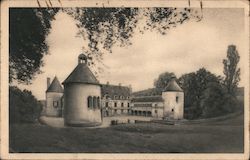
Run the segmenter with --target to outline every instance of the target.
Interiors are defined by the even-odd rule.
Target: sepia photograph
[[[1,145],[1,153],[6,156],[0,158],[7,159],[25,159],[31,155],[30,159],[54,159],[61,155],[63,159],[149,159],[204,159],[249,159],[249,5],[249,1],[212,1],[206,0],[154,1],[140,1],[136,2],[128,1],[86,1],[42,0],[23,0],[19,2],[13,0],[1,2]]]

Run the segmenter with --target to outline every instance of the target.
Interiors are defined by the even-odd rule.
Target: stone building
[[[132,115],[146,116],[149,117],[163,117],[164,100],[163,100],[162,96],[158,95],[160,96],[147,96],[133,97],[131,101],[131,111]]]
[[[60,117],[62,116],[63,102],[63,89],[61,85],[56,76],[55,77],[50,85],[50,78],[47,79],[47,83],[46,98],[46,103],[45,112],[46,116]]]
[[[78,58],[78,64],[76,67],[63,83],[64,87],[64,119],[65,125],[78,126],[93,126],[100,125],[102,121],[101,116],[101,108],[100,103],[101,91],[101,87],[98,81],[94,75],[90,70],[87,64],[87,58],[84,54],[80,54]]]
[[[63,83],[64,89],[62,87],[56,76],[50,85],[50,79],[47,80],[46,103],[45,112],[46,116],[63,117],[64,119],[65,125],[76,126],[94,126],[102,124],[103,117],[114,116],[128,115],[152,117],[158,119],[183,119],[184,109],[184,93],[173,77],[172,79],[163,91],[158,91],[151,95],[143,96],[132,94],[132,90],[131,86],[114,85],[106,84],[100,84],[99,82],[91,71],[88,66],[87,57],[83,54],[78,55],[78,64],[65,80]]]
[[[132,115],[147,116],[149,116],[158,119],[183,119],[184,111],[184,94],[182,90],[176,82],[174,77],[172,79],[168,84],[165,89],[161,92],[155,92],[159,95],[141,96],[134,96],[131,100],[131,111]]]
[[[106,84],[102,84],[101,87],[101,91],[102,99],[101,97],[102,111],[102,115],[105,117],[110,116],[123,115],[130,114],[131,110],[130,103],[130,99],[131,91],[132,93],[131,87],[121,86],[121,84],[117,85],[111,85],[108,83]]]

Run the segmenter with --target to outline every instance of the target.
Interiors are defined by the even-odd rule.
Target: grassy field
[[[114,126],[106,128],[55,128],[43,125],[33,124],[18,124],[10,126],[10,148],[16,152],[64,152],[71,153],[75,152],[90,153],[100,152],[105,153],[153,153],[214,153],[239,153],[243,152],[243,147],[244,141],[243,137],[244,133],[243,128],[243,115],[241,115],[230,119],[218,122],[213,122],[201,124],[183,125],[179,125],[147,124],[126,124]]]

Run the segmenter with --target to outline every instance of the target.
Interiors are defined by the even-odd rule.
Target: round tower
[[[100,85],[98,81],[87,65],[87,57],[83,54],[78,55],[78,64],[76,67],[63,83],[64,87],[64,117],[65,125],[74,126],[93,126],[100,125],[102,121],[101,116],[100,105],[101,89]]]
[[[184,93],[183,91],[177,83],[175,79],[177,78],[173,77],[172,78],[165,89],[162,93],[162,97],[164,100],[164,118],[175,119],[183,119],[184,115]]]
[[[46,116],[61,117],[62,115],[62,103],[63,89],[59,81],[55,75],[55,77],[50,85],[50,80],[48,77],[47,82],[46,99],[46,108],[45,110]]]

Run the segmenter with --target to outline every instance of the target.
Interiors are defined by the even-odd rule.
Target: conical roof
[[[98,80],[96,78],[87,65],[87,63],[79,63],[76,67],[66,79],[63,83],[63,84],[70,83],[82,83],[95,84],[99,84]]]
[[[47,92],[54,92],[63,93],[63,89],[59,81],[56,76],[55,77],[50,85],[46,91]]]
[[[174,79],[172,79],[168,84],[164,91],[166,92],[167,91],[171,91],[182,92],[183,91]]]

